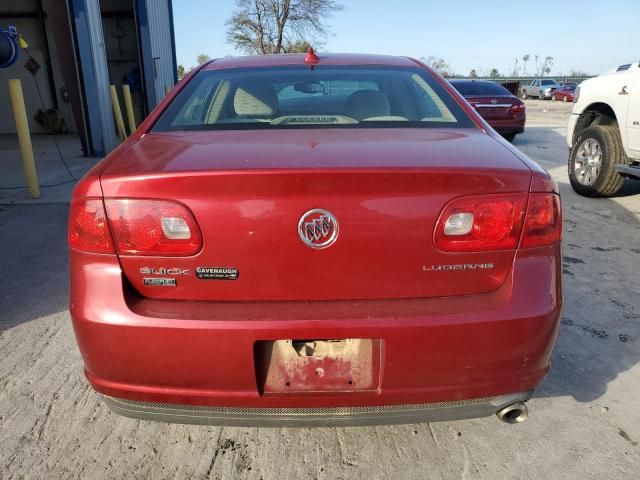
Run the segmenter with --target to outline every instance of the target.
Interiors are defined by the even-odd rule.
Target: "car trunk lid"
[[[472,97],[466,97],[467,101],[478,111],[483,118],[490,120],[508,119],[512,117],[511,107],[515,104],[521,103],[520,100],[510,96],[474,96]]]
[[[192,211],[202,231],[204,248],[192,257],[148,257],[119,255],[123,271],[130,284],[143,296],[164,299],[234,301],[359,299],[428,297],[483,293],[497,288],[507,277],[514,257],[514,250],[478,253],[445,253],[434,248],[433,233],[440,212],[449,201],[459,196],[528,191],[531,171],[499,142],[478,130],[446,129],[390,129],[310,130],[241,131],[147,134],[108,168],[101,180],[105,198],[149,198],[179,201]],[[304,214],[317,208],[330,213],[340,227],[334,243],[324,249],[311,248],[299,234],[299,225],[315,221]],[[170,284],[154,283],[145,285],[145,278],[175,278]]]

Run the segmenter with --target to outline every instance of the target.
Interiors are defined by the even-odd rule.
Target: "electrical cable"
[[[71,183],[77,182],[79,179],[74,176],[71,169],[65,160],[56,134],[52,134],[58,155],[68,174],[71,179],[69,180],[53,184],[44,185],[40,185],[40,188],[48,188],[55,187]],[[33,74],[34,81],[38,94],[43,112],[46,111],[46,108],[36,75]],[[18,190],[28,188],[25,186],[13,186],[11,187],[1,186],[0,190]],[[29,57],[31,57],[28,47],[24,49]]]

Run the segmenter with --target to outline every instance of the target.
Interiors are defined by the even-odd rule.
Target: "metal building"
[[[57,124],[69,132],[77,132],[86,153],[93,156],[104,156],[118,144],[108,85],[115,85],[121,95],[121,84],[129,84],[132,94],[135,116],[138,123],[154,108],[164,95],[165,89],[173,87],[177,80],[175,48],[171,0],[19,0],[0,0],[0,30],[14,25],[30,46],[10,68],[0,69],[0,112],[9,112],[8,96],[4,94],[9,77],[22,79],[31,131],[35,133],[45,132],[47,127],[36,121],[40,111],[53,111]],[[8,115],[0,115],[0,133],[15,133],[15,128]],[[39,68],[29,71],[25,66],[31,56]]]

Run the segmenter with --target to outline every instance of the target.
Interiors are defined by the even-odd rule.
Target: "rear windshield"
[[[287,67],[201,71],[190,81],[167,108],[153,127],[153,131],[286,128],[346,128],[369,127],[393,128],[404,127],[472,127],[470,119],[440,84],[423,69],[415,68],[319,66],[313,69],[302,67]]]
[[[452,84],[461,95],[466,96],[493,96],[512,95],[507,89],[500,85],[492,82],[462,81],[451,81]]]

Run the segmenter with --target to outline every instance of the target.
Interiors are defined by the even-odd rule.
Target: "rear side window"
[[[374,127],[383,128],[414,127],[472,127],[472,122],[459,105],[428,72],[420,68],[329,66],[318,66],[312,70],[305,66],[297,67],[253,68],[201,71],[187,84],[162,114],[152,131],[209,130],[223,129],[340,128]]]
[[[451,81],[452,85],[464,96],[488,96],[511,95],[511,93],[504,87],[494,82],[472,81]]]

